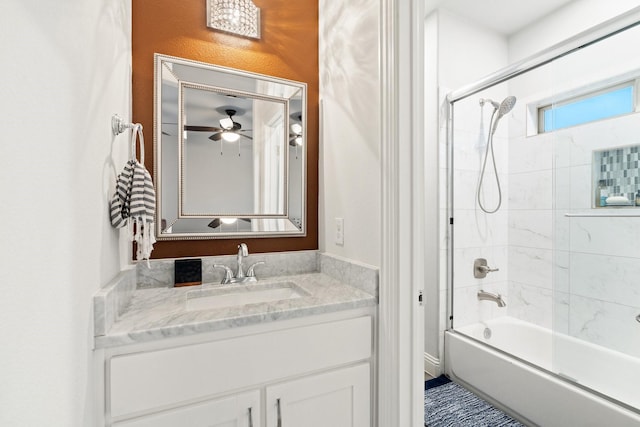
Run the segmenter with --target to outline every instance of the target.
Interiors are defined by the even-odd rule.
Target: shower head
[[[508,96],[508,97],[504,99],[501,103],[499,103],[491,99],[485,98],[481,98],[479,102],[481,107],[487,102],[491,104],[497,112],[498,116],[498,119],[506,114],[511,111],[514,106],[516,102],[516,97],[512,96]]]
[[[515,105],[516,101],[516,96],[507,96],[499,105],[497,102],[490,100],[485,100],[491,103],[495,109],[495,118],[493,122],[493,125],[491,129],[491,133],[495,133],[499,120],[508,113],[512,110]]]
[[[497,119],[499,119],[511,111],[515,105],[516,101],[516,97],[514,96],[507,96],[498,107],[496,107],[498,110],[497,115]],[[493,101],[492,104],[495,108],[495,104]]]

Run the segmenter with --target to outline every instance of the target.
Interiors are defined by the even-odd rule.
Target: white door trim
[[[424,426],[423,402],[424,308],[418,303],[418,292],[423,288],[424,278],[424,216],[423,148],[424,132],[423,126],[424,96],[423,92],[424,68],[423,60],[424,6],[420,0],[381,0],[380,48],[381,76],[381,118],[380,122],[382,187],[382,248],[380,294],[378,426],[382,427],[393,426]]]

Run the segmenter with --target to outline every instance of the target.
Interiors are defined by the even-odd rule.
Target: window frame
[[[577,93],[574,92],[569,96],[562,98],[558,101],[541,103],[537,107],[537,134],[544,134],[600,121],[632,114],[638,111],[638,91],[640,87],[640,75],[638,77],[595,88],[593,86]],[[545,130],[545,112],[553,109],[561,107],[622,89],[630,86],[632,89],[631,99],[632,107],[631,111],[600,118],[593,120],[588,120],[568,126],[549,130]]]

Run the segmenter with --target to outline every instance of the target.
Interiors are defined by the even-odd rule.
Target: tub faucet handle
[[[487,260],[483,258],[479,258],[474,260],[474,264],[473,269],[474,278],[485,278],[488,273],[493,272],[499,271],[499,268],[492,268],[487,265]]]

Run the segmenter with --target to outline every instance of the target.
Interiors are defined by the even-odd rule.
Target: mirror
[[[155,54],[154,150],[155,154],[155,180],[157,197],[156,234],[158,240],[284,236],[306,236],[306,84],[169,56]]]

